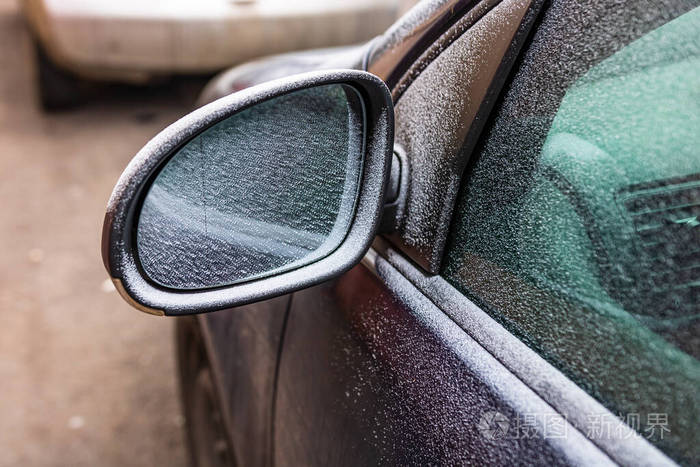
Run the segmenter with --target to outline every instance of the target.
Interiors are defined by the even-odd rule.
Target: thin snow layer
[[[479,110],[490,83],[530,2],[525,0],[513,0],[503,2],[487,14],[432,61],[406,90],[397,103],[395,112],[397,116],[396,141],[406,149],[412,169],[405,220],[398,233],[400,239],[412,253],[414,259],[423,264],[436,265],[439,261],[466,158],[460,150]]]
[[[697,256],[697,234],[676,226],[683,221],[691,222],[696,211],[662,221],[666,233],[652,238],[660,244],[656,257],[648,259],[629,211],[665,189],[670,200],[675,196],[697,204],[698,165],[697,146],[690,148],[684,141],[697,139],[697,63],[700,35],[691,31],[669,44],[664,35],[681,33],[698,2],[670,0],[653,3],[620,1],[553,1],[546,10],[506,89],[466,170],[442,271],[450,282],[581,387],[677,461],[695,464],[700,457],[698,435],[700,368],[700,322],[692,284],[682,290],[654,289],[645,279],[655,272],[654,285],[670,277],[680,286],[691,271],[680,274],[684,262]],[[652,414],[667,414],[669,432],[650,434]],[[671,67],[695,72],[673,75]],[[649,96],[658,93],[658,107]]]
[[[361,125],[350,111],[343,85],[329,85],[296,92],[270,100],[238,113],[206,130],[181,149],[159,173],[144,201],[138,227],[138,248],[142,264],[151,279],[165,286],[180,289],[195,289],[227,285],[292,267],[298,263],[306,264],[333,251],[345,237],[352,218],[362,162],[361,153]]]

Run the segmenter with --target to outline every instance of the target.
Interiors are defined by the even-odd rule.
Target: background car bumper
[[[341,45],[362,42],[380,33],[395,19],[402,9],[400,0],[358,0],[351,2],[340,0],[299,0],[292,3],[278,0],[238,1],[210,0],[196,2],[186,1],[125,1],[121,2],[62,0],[23,0],[23,9],[31,27],[52,60],[61,66],[87,77],[118,78],[135,81],[155,74],[213,72],[258,56],[316,47]]]

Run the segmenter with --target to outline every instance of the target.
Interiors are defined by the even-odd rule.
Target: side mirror
[[[341,70],[309,73],[273,81],[232,94],[192,112],[163,130],[136,155],[119,179],[108,204],[103,227],[102,250],[104,264],[118,291],[133,306],[148,313],[173,315],[212,311],[250,303],[301,289],[335,277],[358,263],[369,247],[379,225],[393,147],[393,106],[388,88],[378,77],[362,71]]]

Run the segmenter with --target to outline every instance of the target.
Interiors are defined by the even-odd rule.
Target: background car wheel
[[[78,77],[56,65],[49,57],[39,42],[35,38],[34,43],[37,88],[40,105],[44,111],[52,111],[65,110],[76,106],[83,102],[82,82]]]
[[[190,317],[177,318],[176,331],[176,338],[182,405],[185,418],[186,433],[192,466],[200,467],[221,467],[235,465],[224,424],[223,413],[216,392],[213,376],[206,355],[197,319]]]

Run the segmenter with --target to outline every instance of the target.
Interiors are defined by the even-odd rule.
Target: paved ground
[[[111,188],[129,159],[155,132],[188,111],[200,83],[180,82],[147,91],[112,89],[109,96],[66,114],[44,115],[37,108],[34,95],[29,41],[13,0],[0,0],[0,219],[0,466],[91,465],[177,466],[185,464],[182,425],[176,391],[172,339],[172,321],[139,313],[129,308],[111,288],[102,265],[99,248],[102,217]]]

